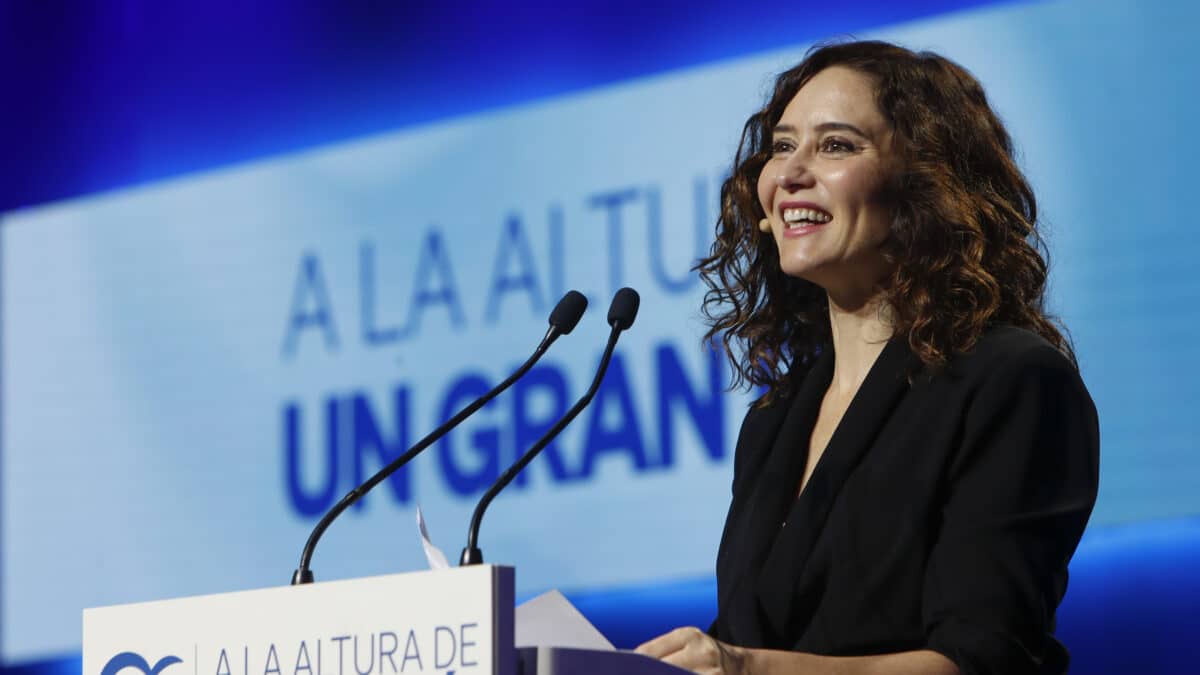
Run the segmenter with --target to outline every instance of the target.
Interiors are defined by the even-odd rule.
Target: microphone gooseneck
[[[578,292],[573,290],[565,294],[550,314],[548,330],[531,356],[504,381],[465,407],[444,423],[350,492],[325,513],[312,531],[302,552],[299,567],[295,570],[291,581],[292,585],[311,583],[314,577],[309,567],[317,543],[327,528],[339,515],[373,488],[447,433],[520,378],[537,362],[559,336],[569,334],[577,324],[587,307],[587,298]]]
[[[483,563],[482,551],[477,546],[479,532],[483,515],[491,501],[591,402],[602,381],[621,332],[631,327],[636,317],[640,302],[639,294],[626,286],[617,292],[610,306],[608,320],[611,330],[607,343],[591,385],[582,397],[523,455],[503,473],[481,498],[474,511],[468,532],[467,543],[461,554],[460,566]]]

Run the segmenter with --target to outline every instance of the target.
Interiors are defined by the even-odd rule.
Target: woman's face
[[[892,128],[877,108],[873,82],[868,76],[848,68],[835,66],[819,72],[796,93],[773,131],[773,148],[758,180],[758,195],[779,251],[782,270],[789,275],[807,279],[831,292],[871,296],[889,269],[880,249],[888,235],[893,212],[886,198],[886,187],[897,165],[892,154]]]

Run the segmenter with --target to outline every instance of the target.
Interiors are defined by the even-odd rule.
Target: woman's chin
[[[824,266],[821,262],[813,259],[807,256],[791,256],[782,258],[780,261],[781,270],[788,276],[805,280],[820,285],[822,284],[817,280],[822,276],[821,272]]]

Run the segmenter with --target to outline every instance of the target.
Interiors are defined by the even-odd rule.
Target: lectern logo
[[[108,661],[102,670],[100,675],[115,675],[120,671],[126,668],[136,668],[146,675],[157,675],[166,668],[182,661],[178,656],[164,656],[152,668],[143,656],[133,652],[121,652]]]

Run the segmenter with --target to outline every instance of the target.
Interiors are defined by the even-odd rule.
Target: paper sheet
[[[611,642],[597,629],[557,590],[550,590],[517,606],[515,610],[515,642],[517,647],[564,647],[611,651],[615,649]]]
[[[416,520],[426,558],[431,570],[448,569],[450,566],[444,553],[437,547],[432,542],[429,536],[426,525],[420,506],[416,506]]]

